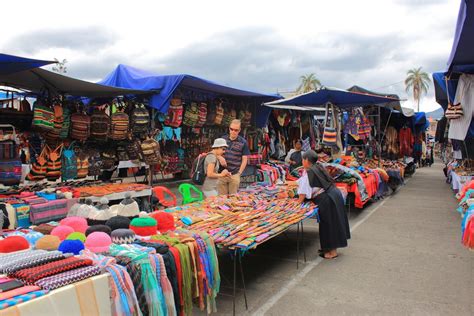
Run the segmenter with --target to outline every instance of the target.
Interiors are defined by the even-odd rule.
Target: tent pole
[[[378,107],[378,118],[377,123],[378,143],[377,148],[378,146],[378,166],[380,169],[381,165],[381,128],[380,130],[381,124],[381,109],[379,105]]]

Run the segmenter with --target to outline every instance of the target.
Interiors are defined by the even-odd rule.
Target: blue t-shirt
[[[224,135],[226,136],[221,137],[226,140],[228,146],[226,149],[224,156],[227,163],[227,170],[233,174],[238,173],[242,162],[242,157],[245,156],[250,155],[250,151],[246,139],[239,135],[236,140],[231,141],[229,135]]]

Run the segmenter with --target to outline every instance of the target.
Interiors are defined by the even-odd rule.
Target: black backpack
[[[206,177],[206,171],[204,167],[204,163],[208,153],[203,153],[198,156],[193,162],[192,174],[191,178],[193,183],[196,184],[201,185],[203,184]]]

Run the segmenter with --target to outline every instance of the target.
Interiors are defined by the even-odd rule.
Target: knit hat
[[[69,234],[66,240],[80,240],[81,242],[85,242],[86,238],[85,234],[80,232],[72,232],[74,233]]]
[[[135,234],[132,230],[128,229],[126,229],[120,228],[122,229],[117,229],[113,231],[112,230],[111,238],[113,243],[118,244],[130,244],[134,242],[136,238]]]
[[[130,225],[130,229],[134,231],[136,235],[143,236],[151,236],[157,234],[157,223],[155,219],[153,218],[148,217],[145,217],[141,218],[136,218],[132,220]]]
[[[57,249],[65,254],[68,253],[72,253],[75,255],[77,255],[85,248],[83,243],[79,240],[63,240]]]
[[[108,219],[109,219],[116,214],[112,214],[108,205],[109,201],[107,198],[103,197],[100,200],[99,204],[96,211],[91,211],[89,214],[87,221],[90,225],[97,225],[101,224],[104,225]]]
[[[38,240],[36,243],[36,249],[49,250],[49,251],[56,250],[57,250],[61,242],[61,240],[56,236],[50,235],[46,235]]]
[[[74,232],[74,229],[69,226],[63,225],[61,225],[55,228],[51,231],[51,235],[59,237],[60,241],[65,240],[68,235]]]
[[[92,205],[92,201],[89,197],[85,200],[85,204],[80,205],[77,211],[77,216],[85,218],[88,218],[90,214],[90,213],[97,212],[97,211],[96,207]]]
[[[157,222],[157,228],[159,232],[163,233],[171,230],[175,230],[176,229],[173,215],[169,213],[160,211],[161,212],[154,212],[150,214],[150,217],[154,218]]]
[[[86,230],[85,235],[87,236],[94,232],[103,232],[109,235],[111,234],[111,230],[109,226],[103,225],[95,225],[91,226]]]
[[[10,236],[2,240],[0,240],[0,253],[7,253],[19,251],[27,249],[29,249],[30,246],[28,242],[24,237],[20,236]]]
[[[119,215],[131,218],[137,217],[139,215],[140,209],[138,204],[131,196],[130,192],[126,192],[125,195],[125,199],[120,203],[117,211],[117,215]]]
[[[106,233],[102,232],[94,232],[89,235],[88,235],[85,243],[85,247],[91,251],[94,252],[104,252],[108,251],[109,248],[112,243],[111,237]]]
[[[87,222],[87,220],[83,218],[75,216],[71,217],[67,217],[63,219],[60,221],[60,225],[64,225],[69,226],[76,232],[79,232],[84,233],[88,227]]]
[[[33,230],[42,233],[44,235],[49,235],[56,226],[55,226],[48,224],[40,224],[40,225],[33,228]]]
[[[43,234],[39,232],[31,231],[31,232],[27,234],[24,236],[32,247],[34,247],[37,241],[44,236]]]
[[[109,226],[113,232],[114,230],[123,228],[124,229],[128,229],[130,225],[130,219],[126,217],[117,215],[113,217],[108,220],[107,221],[105,225]]]

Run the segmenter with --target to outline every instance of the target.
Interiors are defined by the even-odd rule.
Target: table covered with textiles
[[[110,274],[102,274],[81,281],[77,283],[65,286],[34,298],[35,294],[30,293],[17,298],[16,301],[21,302],[13,306],[2,309],[1,308],[7,306],[0,301],[0,316],[20,315],[66,315],[70,316],[81,315],[111,315],[111,307],[109,283]]]
[[[453,170],[450,171],[451,181],[451,186],[454,191],[457,192],[462,188],[464,184],[469,182],[470,181],[474,178],[474,176],[470,175],[461,175]]]
[[[293,198],[296,194],[293,189],[286,186],[272,187],[260,187],[254,186],[241,191],[237,195],[212,197],[202,201],[166,210],[172,213],[176,219],[177,225],[194,230],[207,232],[214,240],[218,247],[232,249],[237,248],[246,250],[255,248],[264,242],[280,234],[293,225],[298,224],[307,218],[317,216],[317,207],[311,202],[300,203]]]

